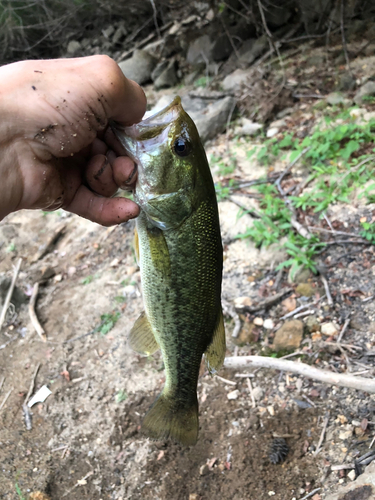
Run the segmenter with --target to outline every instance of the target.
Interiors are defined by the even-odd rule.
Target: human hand
[[[126,221],[138,215],[139,207],[132,201],[125,198],[111,198],[119,187],[128,187],[136,181],[136,167],[130,158],[123,156],[125,152],[108,126],[108,121],[112,119],[125,126],[139,122],[146,110],[146,98],[141,88],[134,82],[125,78],[117,64],[106,55],[71,59],[24,61],[0,67],[0,220],[13,211],[36,208],[47,210],[64,209],[106,226]]]

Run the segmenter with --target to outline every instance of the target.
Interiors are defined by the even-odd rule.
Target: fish
[[[184,110],[180,98],[176,97],[171,104],[154,115],[130,127],[124,127],[114,124],[112,128],[128,155],[137,164],[138,176],[134,191],[134,199],[140,207],[140,214],[136,220],[135,241],[135,252],[140,269],[144,310],[132,327],[129,337],[130,347],[138,353],[149,356],[160,348],[165,368],[165,383],[164,388],[143,419],[141,430],[146,436],[156,440],[172,440],[186,446],[194,445],[197,441],[199,428],[197,386],[200,367],[203,354],[210,373],[218,370],[223,363],[225,355],[225,332],[221,302],[223,252],[215,188],[206,155],[194,122]]]

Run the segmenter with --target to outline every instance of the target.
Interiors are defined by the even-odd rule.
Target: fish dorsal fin
[[[139,265],[140,260],[139,257],[139,238],[137,229],[135,226],[134,232],[133,247],[134,245],[135,256],[137,264]]]
[[[136,352],[140,354],[147,355],[151,355],[156,352],[160,348],[156,340],[150,324],[146,315],[143,311],[134,324],[131,330],[129,337],[129,344],[132,349]]]
[[[215,371],[219,369],[222,365],[224,361],[226,348],[225,331],[222,309],[220,307],[220,311],[216,328],[214,332],[213,338],[211,343],[208,347],[205,353],[205,358],[209,371]]]

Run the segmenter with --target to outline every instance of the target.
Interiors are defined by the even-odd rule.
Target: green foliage
[[[15,489],[18,496],[19,500],[25,500],[25,497],[24,497],[20,488],[17,482],[15,484]]]
[[[16,252],[16,246],[14,242],[11,242],[6,249],[6,251],[7,253]]]
[[[203,76],[194,81],[194,85],[196,88],[203,87],[207,87],[209,84],[211,80],[209,77]]]
[[[120,390],[116,395],[115,399],[118,404],[124,401],[128,398],[128,394],[124,390]]]
[[[363,231],[360,232],[360,236],[361,236],[369,241],[373,244],[375,244],[375,224],[374,222],[370,223],[366,222],[361,222],[362,227]]]
[[[88,275],[88,276],[84,278],[81,280],[81,284],[86,285],[90,284],[94,279],[94,276],[90,275]]]
[[[375,127],[375,120],[359,124],[350,114],[350,110],[345,110],[326,118],[308,135],[303,139],[294,138],[292,134],[286,133],[281,141],[279,138],[266,139],[261,146],[250,150],[247,154],[248,158],[256,157],[257,161],[264,165],[269,165],[282,154],[292,161],[308,147],[301,159],[309,173],[305,182],[311,186],[300,195],[288,197],[292,206],[298,209],[323,215],[329,206],[338,202],[350,204],[350,196],[354,190],[359,190],[358,196],[365,198],[367,202],[375,202],[375,183],[368,184],[374,176],[373,165],[375,161],[374,148],[368,149],[372,144]],[[273,184],[263,184],[254,188],[261,195],[260,206],[261,219],[254,221],[252,227],[237,237],[252,239],[257,246],[266,245],[279,242],[281,238],[286,238],[283,246],[290,258],[279,265],[279,269],[290,266],[293,275],[302,265],[315,273],[317,269],[313,259],[324,246],[317,236],[307,239],[293,231],[291,221],[291,212]],[[375,223],[362,223],[363,230],[360,235],[375,243]]]
[[[121,313],[117,311],[116,312],[106,313],[102,315],[101,316],[101,323],[99,327],[98,328],[98,332],[99,332],[103,335],[105,335],[114,327],[121,315]]]

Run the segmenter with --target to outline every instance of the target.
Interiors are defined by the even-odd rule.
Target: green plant
[[[81,280],[81,284],[86,285],[90,284],[94,279],[94,276],[93,275],[89,275],[87,276]]]
[[[115,399],[118,404],[124,401],[128,398],[128,394],[124,390],[120,390],[116,395]]]
[[[113,311],[115,312],[106,313],[102,315],[101,316],[101,323],[99,326],[97,331],[101,333],[103,335],[105,335],[114,327],[121,315],[121,313],[117,311]]]
[[[206,76],[203,76],[194,81],[194,86],[198,88],[201,87],[207,87],[209,84],[211,80],[210,78]]]
[[[6,247],[6,251],[7,253],[16,252],[16,247],[14,242],[11,242],[7,248]]]
[[[360,236],[361,236],[371,242],[371,243],[375,244],[375,224],[374,222],[368,223],[370,222],[361,222],[362,228],[364,229],[360,232]]]
[[[17,494],[19,498],[19,500],[25,500],[25,497],[24,497],[20,488],[17,482],[15,484],[15,489]]]

